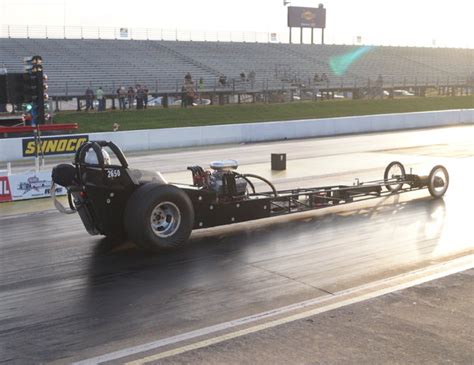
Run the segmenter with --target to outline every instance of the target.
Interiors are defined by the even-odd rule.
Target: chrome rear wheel
[[[153,210],[150,217],[151,229],[157,236],[161,238],[165,238],[171,236],[176,233],[180,225],[181,221],[181,213],[178,207],[174,203],[167,201],[158,204]]]

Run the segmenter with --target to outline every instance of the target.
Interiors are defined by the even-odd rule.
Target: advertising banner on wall
[[[121,39],[122,38],[128,38],[129,36],[129,32],[128,28],[121,27],[119,31]]]
[[[288,27],[309,28],[326,28],[326,9],[322,7],[317,8],[299,7],[288,7]]]
[[[9,175],[7,181],[12,201],[20,200],[49,197],[51,196],[51,186],[52,182],[51,177],[51,171],[47,171],[33,172],[35,171],[18,174]],[[64,187],[56,186],[56,195],[66,195],[66,190]]]
[[[66,154],[75,153],[82,144],[88,141],[88,135],[70,135],[72,136],[50,137],[41,137],[41,150],[44,155],[51,155]],[[26,138],[22,140],[22,149],[23,157],[29,157],[36,156],[37,152],[41,155],[41,152],[37,146],[34,138]]]

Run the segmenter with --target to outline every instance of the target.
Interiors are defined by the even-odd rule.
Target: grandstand
[[[397,47],[365,47],[364,55],[351,61],[344,73],[334,71],[333,60],[341,59],[360,50],[362,46],[221,42],[125,40],[72,39],[40,39],[0,38],[0,66],[6,67],[9,72],[22,72],[22,56],[42,54],[49,79],[49,93],[54,96],[73,95],[82,95],[88,86],[95,88],[102,86],[107,93],[112,93],[121,85],[146,84],[152,92],[176,92],[180,89],[185,73],[190,72],[195,80],[203,78],[204,88],[210,90],[216,88],[219,75],[225,75],[228,80],[236,79],[235,83],[231,82],[229,87],[243,89],[277,89],[296,82],[310,84],[315,73],[328,75],[330,82],[324,86],[335,88],[362,86],[382,75],[385,83],[392,86],[464,84],[474,71],[474,49],[464,49]],[[254,83],[240,81],[239,75],[243,70],[248,74],[251,69],[257,73]]]

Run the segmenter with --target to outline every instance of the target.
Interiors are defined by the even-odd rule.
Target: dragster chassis
[[[433,167],[429,175],[423,176],[407,173],[403,165],[395,160],[385,168],[383,179],[361,182],[357,179],[353,185],[334,185],[318,187],[277,190],[271,182],[257,175],[229,171],[224,173],[222,191],[217,192],[202,184],[200,179],[210,173],[197,166],[188,167],[193,177],[193,185],[167,183],[160,174],[131,168],[121,150],[113,142],[98,141],[85,143],[76,154],[74,165],[58,165],[53,171],[53,182],[67,187],[70,208],[69,212],[78,212],[89,234],[102,234],[108,236],[127,236],[140,246],[147,248],[163,248],[176,247],[185,243],[193,230],[325,208],[423,189],[427,189],[434,198],[443,197],[449,185],[449,176],[446,168],[440,165]],[[101,152],[103,148],[107,148],[118,158],[119,164],[106,164]],[[236,194],[235,179],[247,181],[245,194]],[[85,157],[88,150],[97,154],[97,164],[85,163]],[[254,184],[257,179],[269,186],[269,191],[257,192]],[[55,200],[56,207],[64,212],[68,211]]]

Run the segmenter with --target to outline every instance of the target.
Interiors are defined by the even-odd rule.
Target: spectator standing
[[[181,108],[186,108],[187,106],[186,89],[184,85],[183,85],[181,89]]]
[[[249,73],[249,79],[251,83],[251,87],[253,88],[254,86],[256,75],[255,71],[253,70],[252,69]]]
[[[329,79],[326,73],[322,73],[321,77],[320,78],[320,82],[323,83],[323,87],[328,88],[329,86]],[[321,100],[325,99],[324,98],[328,98],[329,94],[327,90],[324,93],[324,97],[323,97],[323,93],[321,90],[320,92],[321,96]]]
[[[138,110],[143,109],[144,103],[144,90],[142,86],[141,85],[137,85],[136,89],[137,89],[136,95],[136,99],[137,103],[136,108]]]
[[[162,98],[161,100],[161,104],[163,108],[168,108],[169,101],[168,96],[166,93]]]
[[[144,108],[147,109],[148,101],[149,89],[145,86],[143,86],[143,98]]]
[[[218,81],[219,85],[219,86],[224,87],[226,86],[227,82],[227,77],[221,74],[219,77]]]
[[[105,99],[104,92],[102,88],[103,87],[99,87],[96,92],[96,97],[98,101],[98,112],[105,111]]]
[[[132,108],[134,99],[135,99],[135,92],[134,88],[130,86],[128,89],[127,93],[128,107],[130,109]]]
[[[193,106],[194,104],[195,99],[196,95],[196,91],[193,83],[190,83],[185,86],[186,91],[186,106]]]
[[[195,94],[195,89],[194,82],[190,73],[189,72],[185,75],[183,88],[182,93],[182,105],[183,107],[192,106],[194,102]]]
[[[120,100],[120,87],[116,89],[116,96],[119,102],[119,109],[121,109]],[[113,109],[115,109],[115,104],[113,101],[112,108]]]
[[[377,78],[375,83],[376,91],[378,95],[382,100],[383,98],[383,78],[381,74],[379,74],[378,78]]]
[[[474,85],[474,71],[472,71],[468,79],[468,89],[466,91],[468,95],[473,93]]]
[[[204,88],[204,81],[202,77],[199,80],[197,87],[197,92],[198,94],[197,96],[201,102],[202,99],[202,95],[201,94]]]
[[[89,87],[88,87],[85,92],[86,108],[85,110],[88,111],[91,109],[93,110],[94,109],[93,106],[94,94],[93,90]]]
[[[126,108],[125,104],[125,100],[127,96],[127,92],[124,86],[122,86],[118,89],[117,93],[118,93],[119,106],[120,110],[125,110]]]

